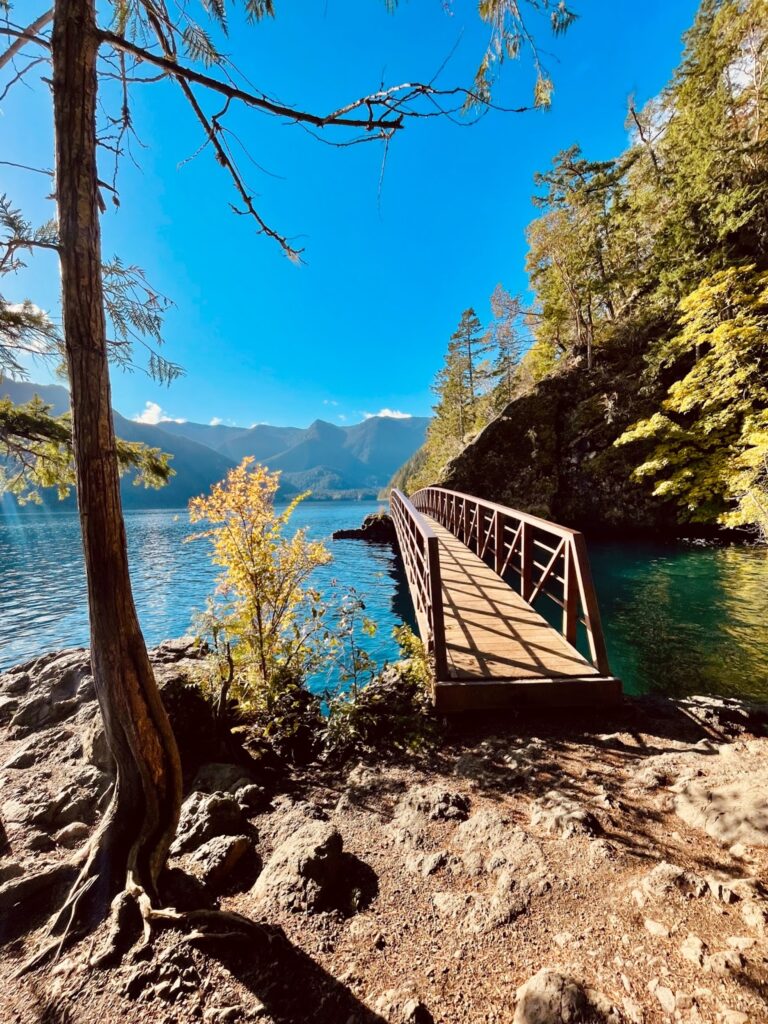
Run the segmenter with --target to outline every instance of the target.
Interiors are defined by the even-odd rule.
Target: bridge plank
[[[444,612],[448,679],[437,679],[438,692],[442,683],[484,681],[507,682],[567,680],[580,681],[600,677],[600,673],[567,642],[565,638],[457,538],[431,517],[421,513],[438,538]]]

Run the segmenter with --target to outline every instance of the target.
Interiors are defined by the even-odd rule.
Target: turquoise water
[[[654,545],[647,543],[592,544],[589,548],[612,667],[630,693],[654,691],[675,694],[714,692],[768,699],[768,552],[760,549]],[[78,522],[74,513],[35,513],[0,517],[0,669],[32,657],[46,650],[88,643],[85,590]],[[189,631],[195,610],[201,610],[214,587],[216,572],[209,562],[205,542],[181,543],[190,531],[185,511],[128,511],[126,521],[136,602],[149,645]],[[377,636],[365,644],[379,662],[398,656],[390,630],[412,613],[390,549],[351,541],[330,542],[334,562],[318,571],[313,583],[325,592],[354,587],[366,603],[366,614],[378,623]],[[306,503],[296,512],[296,526],[308,526],[315,537],[326,538],[336,529],[358,525],[364,515],[380,507],[375,503]]]

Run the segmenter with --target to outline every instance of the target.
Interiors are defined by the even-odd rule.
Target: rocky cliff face
[[[653,496],[650,486],[631,481],[631,472],[644,453],[638,445],[615,447],[614,442],[628,426],[657,407],[654,397],[640,392],[641,359],[637,360],[618,376],[614,366],[589,371],[577,366],[542,380],[528,392],[512,401],[498,418],[488,425],[444,470],[440,484],[589,531],[594,529],[647,530],[670,533],[678,532],[684,520],[677,505]]]

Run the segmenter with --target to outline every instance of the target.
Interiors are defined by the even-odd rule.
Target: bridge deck
[[[438,538],[449,680],[436,680],[436,704],[445,710],[516,705],[520,703],[560,703],[577,704],[611,700],[620,694],[620,683],[611,677],[604,677],[566,641],[564,637],[456,537],[429,515],[422,514]]]

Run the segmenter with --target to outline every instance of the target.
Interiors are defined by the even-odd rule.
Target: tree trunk
[[[71,397],[74,458],[90,612],[91,656],[95,686],[109,744],[117,768],[116,788],[91,857],[91,873],[99,872],[106,885],[91,886],[104,908],[130,878],[155,898],[158,877],[177,826],[181,797],[181,770],[175,739],[158,691],[139,624],[131,591],[112,414],[102,279],[96,151],[97,49],[95,0],[56,0],[52,38],[56,185],[59,225],[63,324]]]

